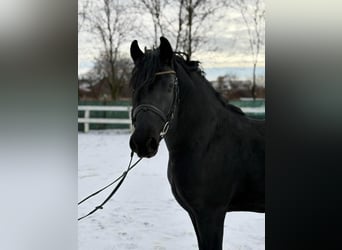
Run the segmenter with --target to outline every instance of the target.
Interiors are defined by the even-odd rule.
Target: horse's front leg
[[[202,209],[202,210],[193,214],[196,221],[197,234],[199,247],[199,250],[222,250],[222,246],[224,227],[225,211],[216,211],[208,209]]]

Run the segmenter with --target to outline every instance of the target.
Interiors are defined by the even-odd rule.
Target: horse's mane
[[[208,88],[214,95],[221,104],[229,110],[242,115],[245,115],[241,109],[231,104],[224,99],[221,94],[214,89],[211,83],[207,80],[205,76],[205,72],[203,70],[200,66],[201,65],[199,61],[192,61],[188,60],[188,55],[183,52],[175,52],[174,61],[182,66],[189,75],[191,72],[195,72],[207,86]]]
[[[155,79],[155,74],[160,67],[159,52],[159,47],[158,49],[148,50],[145,51],[145,56],[141,59],[133,69],[130,84],[131,87],[136,90],[140,88],[146,84],[150,84]],[[233,112],[243,115],[245,115],[241,109],[227,102],[223,98],[221,94],[214,89],[212,85],[205,77],[205,73],[200,66],[200,62],[198,61],[189,60],[187,54],[183,52],[174,52],[174,56],[172,62],[174,66],[181,66],[189,75],[194,71],[206,85],[208,89],[212,92],[217,99],[224,107]],[[148,79],[142,83],[141,79]]]

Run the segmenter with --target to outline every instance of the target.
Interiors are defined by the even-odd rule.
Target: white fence
[[[129,125],[129,127],[132,131],[131,116],[131,111],[132,107],[130,106],[78,106],[78,111],[84,111],[84,117],[82,118],[78,118],[78,123],[84,123],[84,132],[88,132],[89,130],[89,125],[90,123],[103,124],[125,124]],[[128,112],[128,119],[124,119],[120,118],[119,119],[109,118],[91,118],[90,115],[90,111],[124,111]]]
[[[84,123],[84,132],[88,132],[89,130],[89,125],[90,123],[101,124],[124,124],[129,125],[130,130],[132,130],[131,117],[131,111],[132,107],[130,106],[78,106],[78,111],[84,111],[84,117],[82,118],[78,118],[78,123]],[[119,119],[109,118],[91,118],[90,115],[90,111],[124,111],[128,112],[128,119],[118,118]],[[256,108],[248,107],[241,107],[242,111],[248,114],[250,113],[254,114],[259,113],[264,113],[265,111],[265,107],[254,107]]]

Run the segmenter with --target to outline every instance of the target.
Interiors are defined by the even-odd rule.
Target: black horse
[[[132,121],[135,129],[130,139],[130,147],[140,157],[153,157],[157,152],[160,140],[164,138],[169,152],[168,177],[174,196],[179,203],[190,215],[197,237],[199,250],[222,250],[222,244],[225,213],[231,211],[243,211],[264,212],[265,208],[264,182],[265,178],[265,162],[264,121],[249,119],[239,108],[225,102],[205,78],[199,67],[198,62],[185,60],[181,54],[173,51],[167,39],[160,37],[160,48],[144,52],[140,50],[136,40],[132,42],[130,52],[135,65],[132,74],[131,83],[133,90],[133,108]]]

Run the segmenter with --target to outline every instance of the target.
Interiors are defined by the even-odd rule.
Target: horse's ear
[[[137,40],[135,40],[131,43],[130,52],[131,56],[135,64],[136,64],[136,62],[144,56],[144,53],[140,50]]]
[[[171,46],[168,40],[164,37],[160,37],[160,60],[165,63],[170,65],[173,54],[173,51]]]

